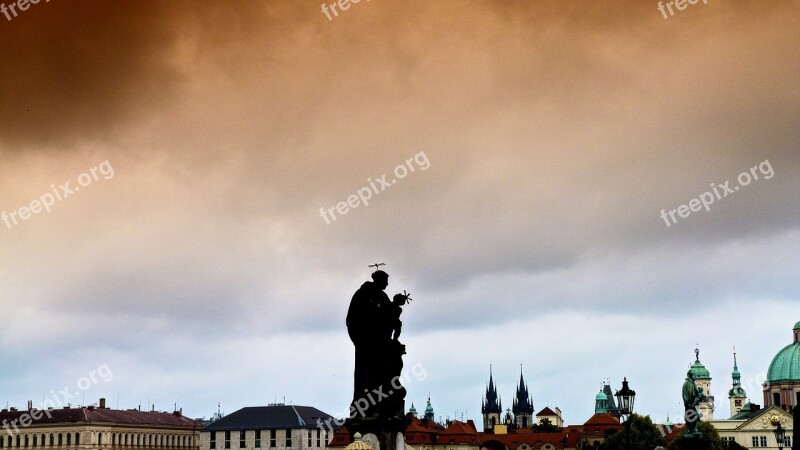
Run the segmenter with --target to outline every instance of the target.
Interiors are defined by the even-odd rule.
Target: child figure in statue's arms
[[[411,301],[410,294],[404,291],[402,294],[399,293],[394,296],[391,305],[391,310],[390,315],[391,315],[393,330],[393,340],[397,341],[401,333],[402,323],[399,316],[402,314],[402,306]]]

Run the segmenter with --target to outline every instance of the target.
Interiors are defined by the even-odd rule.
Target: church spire
[[[526,428],[531,425],[533,416],[533,405],[529,393],[527,385],[525,382],[522,368],[522,364],[520,364],[520,377],[515,396],[513,400],[512,411],[514,415],[515,426],[522,428]]]
[[[525,382],[521,363],[520,368],[520,378],[515,397],[513,401],[513,408],[512,410],[515,415],[526,413],[531,414],[533,413],[533,405],[528,390],[527,385]]]
[[[488,385],[486,389],[485,397],[482,402],[482,413],[501,413],[502,409],[500,401],[498,396],[497,391],[493,378],[492,369],[490,363],[490,377]]]

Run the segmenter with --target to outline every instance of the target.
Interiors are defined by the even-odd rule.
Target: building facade
[[[31,401],[27,410],[7,409],[0,411],[0,421],[3,427],[0,433],[0,449],[56,450],[173,449],[198,450],[199,434],[202,424],[192,419],[183,416],[181,411],[167,412],[110,409],[105,406],[105,399],[100,399],[99,406],[40,410],[32,408]]]
[[[733,441],[749,449],[779,449],[778,443],[775,439],[774,431],[778,423],[787,431],[785,442],[780,446],[786,449],[792,449],[793,416],[778,406],[772,406],[762,409],[757,405],[747,403],[745,408],[741,411],[736,418],[727,420],[714,420],[710,422],[717,430],[722,440],[728,442]]]
[[[330,428],[326,425],[331,423],[333,418],[329,415],[313,407],[277,404],[267,406],[243,408],[212,423],[200,431],[199,450],[323,450],[327,448]]]

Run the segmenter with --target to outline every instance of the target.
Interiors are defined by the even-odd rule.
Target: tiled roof
[[[0,412],[0,422],[4,421],[11,422],[25,415],[32,418],[33,425],[72,423],[77,424],[97,423],[108,424],[117,424],[133,426],[166,427],[177,428],[198,429],[202,428],[202,423],[184,416],[178,412],[171,413],[165,412],[153,412],[133,410],[119,410],[103,408],[82,407],[80,408],[22,411],[6,411]]]
[[[557,416],[557,414],[552,410],[548,407],[544,407],[540,412],[536,414],[537,418],[539,416]]]
[[[554,446],[558,449],[563,449],[565,440],[567,444],[567,448],[575,448],[580,438],[579,433],[570,433],[565,430],[561,432],[549,433],[529,433],[519,434],[515,433],[507,434],[494,434],[480,433],[481,442],[485,442],[489,440],[496,440],[502,442],[510,450],[518,450],[521,446],[526,445],[532,449],[539,449],[545,444],[550,444]]]
[[[618,420],[611,415],[607,413],[597,413],[590,418],[584,425],[587,426],[596,426],[601,425],[616,426],[618,427],[622,425]]]
[[[205,427],[202,431],[269,429],[318,428],[317,419],[325,421],[333,417],[313,407],[289,405],[274,405],[272,406],[245,407],[216,421]]]
[[[351,443],[351,440],[349,431],[346,427],[342,427],[335,431],[333,437],[326,447],[344,447]]]
[[[471,420],[467,422],[451,421],[447,427],[439,433],[436,442],[441,445],[454,444],[471,444],[478,445],[482,442],[479,438],[474,424]]]

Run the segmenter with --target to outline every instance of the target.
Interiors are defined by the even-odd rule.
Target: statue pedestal
[[[405,448],[404,436],[401,432],[391,431],[384,431],[377,434],[369,433],[363,436],[362,440],[370,444],[373,448],[373,450],[404,450]]]
[[[709,450],[712,448],[710,442],[705,439],[699,438],[693,438],[679,437],[676,443],[677,444],[676,448],[679,450]]]
[[[350,433],[352,439],[356,433],[360,433],[363,441],[370,444],[374,450],[405,450],[405,443],[403,433],[408,425],[409,421],[406,417],[392,417],[387,419],[361,419],[349,420],[345,425]]]

